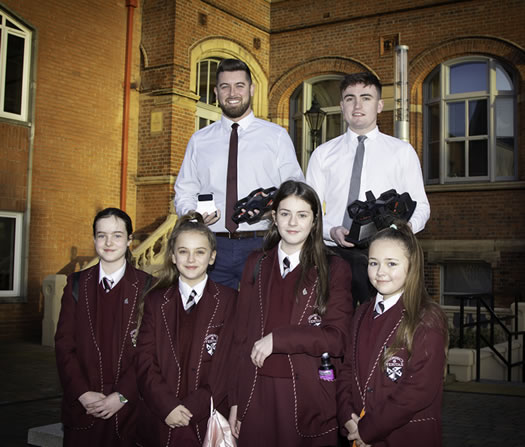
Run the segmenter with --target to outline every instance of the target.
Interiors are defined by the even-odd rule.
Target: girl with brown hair
[[[369,248],[368,275],[371,282],[378,292],[376,298],[360,306],[354,318],[352,332],[345,355],[345,359],[337,385],[338,419],[346,431],[347,438],[358,446],[441,446],[441,402],[448,335],[446,318],[440,307],[430,297],[424,287],[423,252],[409,225],[404,222],[397,222],[390,227],[377,233],[372,240]]]
[[[273,224],[266,237],[263,252],[255,252],[250,255],[243,273],[237,307],[232,362],[232,376],[230,422],[234,435],[238,437],[239,446],[328,446],[337,444],[335,381],[320,380],[319,369],[323,353],[328,353],[335,368],[339,367],[344,349],[343,339],[349,332],[352,313],[351,274],[347,265],[342,259],[328,255],[322,239],[322,207],[314,190],[304,183],[290,180],[283,183],[277,192],[272,207]]]

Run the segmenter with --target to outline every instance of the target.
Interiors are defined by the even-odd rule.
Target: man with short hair
[[[203,213],[204,220],[217,235],[217,256],[214,268],[209,277],[217,282],[234,288],[238,287],[245,261],[250,252],[262,246],[263,235],[268,225],[268,221],[260,221],[251,225],[243,222],[236,227],[231,218],[233,204],[239,199],[245,197],[257,188],[279,187],[282,182],[288,179],[305,180],[297,160],[293,144],[286,130],[278,125],[255,117],[251,107],[254,88],[249,67],[242,61],[235,59],[225,59],[218,65],[215,92],[223,114],[220,120],[194,133],[188,144],[183,162],[175,184],[175,206],[177,213],[181,215],[196,209],[199,194],[212,194],[218,212]]]
[[[371,294],[367,274],[367,250],[360,250],[344,239],[350,230],[343,225],[348,223],[347,207],[352,201],[351,197],[365,202],[366,191],[372,191],[375,197],[379,197],[383,192],[394,189],[400,194],[408,192],[417,205],[409,221],[414,233],[421,232],[430,216],[430,207],[425,191],[420,163],[414,148],[408,143],[380,132],[377,126],[377,116],[383,109],[383,101],[381,97],[381,84],[377,77],[369,72],[346,75],[341,83],[341,109],[348,128],[344,134],[331,140],[320,146],[313,152],[307,171],[307,182],[315,189],[325,206],[325,214],[323,220],[324,235],[326,244],[334,247],[335,251],[345,258],[352,266],[352,290],[354,301],[364,302]]]

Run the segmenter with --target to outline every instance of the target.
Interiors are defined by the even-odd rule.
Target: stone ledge
[[[43,447],[63,447],[63,431],[61,422],[56,424],[52,424],[43,426],[30,428],[28,431],[28,438],[27,440],[29,445]]]

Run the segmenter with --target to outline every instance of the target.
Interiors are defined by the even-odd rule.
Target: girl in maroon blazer
[[[237,291],[208,280],[207,268],[214,263],[216,252],[215,236],[204,223],[200,214],[192,213],[180,218],[169,239],[163,268],[159,273],[157,282],[145,300],[143,315],[139,330],[137,350],[137,372],[139,389],[143,400],[140,405],[138,424],[138,444],[144,446],[179,446],[190,447],[202,445],[210,410],[210,398],[213,394],[214,406],[226,413],[227,349],[230,345],[233,331],[230,319],[235,303]]]
[[[322,236],[322,208],[315,191],[303,182],[285,181],[276,194],[272,207],[273,223],[265,239],[264,251],[252,253],[247,261],[240,287],[236,318],[233,353],[230,364],[232,373],[230,425],[241,446],[333,446],[337,441],[335,382],[321,380],[319,374],[322,353],[328,353],[337,371],[344,348],[343,340],[349,331],[352,313],[351,272],[343,259],[327,255]]]
[[[55,339],[55,347],[58,372],[64,392],[62,407],[62,419],[64,427],[64,446],[135,446],[135,435],[136,407],[138,396],[134,364],[137,311],[150,278],[147,274],[134,268],[126,259],[132,239],[132,223],[130,217],[122,210],[115,208],[107,208],[97,214],[93,223],[94,245],[101,262],[89,269],[69,275],[67,284],[63,292],[62,303]]]
[[[439,306],[433,302],[424,288],[423,265],[423,252],[409,225],[403,222],[397,223],[375,235],[369,249],[368,277],[378,292],[376,298],[360,306],[354,318],[351,337],[346,350],[344,362],[337,384],[338,418],[346,431],[347,438],[358,446],[372,445],[377,446],[432,447],[441,445],[441,402],[447,342],[447,320]]]

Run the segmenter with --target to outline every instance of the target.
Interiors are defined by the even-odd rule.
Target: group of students
[[[154,279],[127,262],[132,233],[130,216],[117,208],[107,208],[96,215],[93,225],[94,241],[100,264],[69,276],[64,292],[55,341],[58,370],[63,387],[64,446],[201,446],[210,412],[210,397],[219,411],[229,418],[230,427],[240,446],[341,446],[341,433],[355,446],[441,446],[441,395],[447,343],[447,323],[442,311],[424,291],[423,252],[408,224],[400,222],[376,234],[369,247],[368,278],[379,293],[353,311],[351,291],[351,272],[348,264],[323,244],[322,207],[316,192],[305,183],[291,180],[282,183],[273,201],[270,226],[262,249],[251,254],[245,266],[239,292],[209,280],[207,273],[216,256],[216,237],[196,212],[180,217],[169,238],[163,268]],[[320,368],[329,354],[332,376],[320,375]]]

